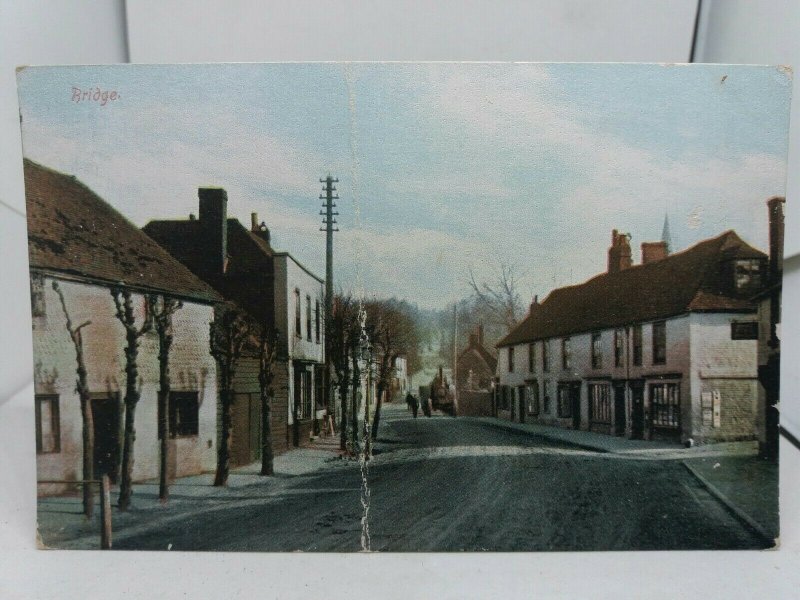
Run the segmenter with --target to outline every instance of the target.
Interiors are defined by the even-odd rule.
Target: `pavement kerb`
[[[694,478],[732,514],[753,532],[764,540],[767,544],[776,545],[777,541],[757,522],[734,503],[729,498],[685,460],[680,461]]]
[[[519,426],[515,423],[500,421],[482,421],[487,425],[494,428],[506,430],[520,435],[537,436],[551,441],[585,450],[603,453],[613,452],[611,450],[596,445],[578,442],[571,440],[566,440],[556,435],[550,435],[546,432],[534,432]]]

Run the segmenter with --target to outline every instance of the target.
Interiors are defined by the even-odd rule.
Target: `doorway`
[[[578,430],[581,428],[581,408],[580,404],[581,386],[581,382],[571,382],[569,385],[569,398],[571,409],[573,425],[573,429]]]
[[[614,394],[614,435],[621,436],[625,434],[626,427],[625,406],[625,382],[614,382],[613,386]]]
[[[643,439],[645,426],[644,405],[644,383],[641,381],[630,381],[631,395],[631,439]]]
[[[120,403],[118,397],[105,395],[92,398],[91,402],[93,416],[94,448],[93,460],[94,464],[94,474],[95,480],[103,475],[107,475],[112,484],[117,482],[120,457]]]

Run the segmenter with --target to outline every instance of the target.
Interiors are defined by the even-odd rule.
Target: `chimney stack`
[[[785,197],[774,197],[767,200],[769,215],[769,273],[771,282],[777,282],[782,274],[783,268],[784,226],[784,219]]]
[[[207,267],[213,274],[220,275],[225,273],[227,254],[227,192],[222,188],[203,187],[198,189],[199,205],[199,219],[206,245],[207,259]]]
[[[620,233],[615,228],[612,232],[612,244],[608,251],[608,272],[611,273],[619,272],[632,266],[632,254],[629,242],[630,236],[627,234]]]
[[[258,223],[258,215],[256,212],[252,212],[251,215],[251,231],[256,232],[259,230]]]
[[[661,260],[667,257],[668,253],[668,244],[664,241],[657,242],[644,242],[641,244],[642,260],[642,264],[649,264],[649,263]]]

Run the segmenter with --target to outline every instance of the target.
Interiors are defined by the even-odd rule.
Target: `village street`
[[[645,460],[572,448],[475,419],[439,417],[411,419],[404,406],[386,405],[381,436],[368,472],[370,494],[369,527],[372,551],[509,551],[522,550],[763,548],[763,541],[740,523],[683,468],[679,460]],[[356,462],[328,461],[311,473],[257,480],[223,498],[187,500],[187,508],[170,519],[145,523],[149,513],[136,514],[137,526],[116,532],[115,549],[269,551],[358,551],[361,547],[360,471]],[[173,486],[171,503],[180,498],[187,490],[179,483]]]

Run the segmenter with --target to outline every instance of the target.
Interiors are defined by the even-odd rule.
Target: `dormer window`
[[[757,259],[748,259],[744,260],[735,260],[734,278],[735,288],[737,292],[753,292],[759,290],[762,286],[762,275],[761,260]]]

